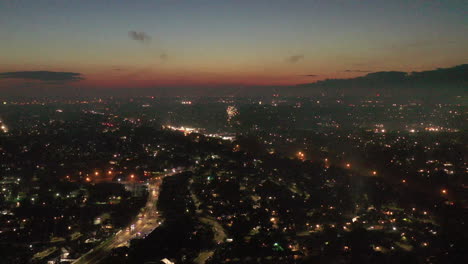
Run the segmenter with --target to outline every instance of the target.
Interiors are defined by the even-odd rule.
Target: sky
[[[103,0],[49,0],[0,0],[0,88],[4,89],[24,85],[55,85],[64,81],[69,86],[89,88],[119,88],[201,86],[266,85],[293,85],[331,78],[350,78],[377,71],[419,71],[465,64],[468,60],[468,0],[427,1],[379,0],[362,1],[328,0],[321,1],[305,0],[155,0],[151,1]],[[29,71],[59,72],[63,75],[47,79],[51,72],[40,78]]]

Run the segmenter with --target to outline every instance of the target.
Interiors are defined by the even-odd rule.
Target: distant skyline
[[[63,1],[20,0],[0,2],[0,90],[30,87],[57,86],[80,88],[135,88],[208,86],[212,87],[293,85],[327,79],[356,77],[379,71],[421,71],[464,64],[468,61],[468,36],[467,1],[332,1],[281,0],[257,1],[173,1],[169,0],[153,1]],[[41,71],[47,75],[46,79],[31,71]],[[58,72],[65,75],[52,75],[47,72]]]

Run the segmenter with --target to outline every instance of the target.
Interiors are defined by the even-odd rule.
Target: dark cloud
[[[151,41],[151,37],[146,33],[145,32],[129,31],[128,34],[131,39],[138,41],[142,43],[147,43]]]
[[[160,59],[164,61],[165,61],[169,58],[167,54],[168,53],[164,53],[160,54]]]
[[[304,59],[304,55],[295,55],[288,57],[286,60],[287,62],[292,63],[296,63],[301,60]]]
[[[459,93],[466,94],[466,88],[468,85],[468,64],[461,65],[449,68],[439,68],[434,70],[415,72],[410,72],[390,71],[369,73],[360,77],[344,79],[331,79],[321,80],[314,83],[304,84],[299,85],[299,87],[313,88],[322,89],[328,91],[337,91],[341,92],[346,91],[351,93],[379,91],[396,92],[416,92],[420,94],[438,94]]]
[[[344,72],[348,72],[359,73],[367,73],[372,71],[366,70],[358,70],[360,69],[356,70],[352,70],[348,69],[349,70],[344,70]]]
[[[18,71],[16,72],[6,72],[0,73],[0,79],[15,79],[34,80],[50,82],[58,82],[77,81],[85,79],[80,73],[68,72],[63,72],[41,71]]]
[[[317,77],[320,75],[310,74],[306,74],[308,75],[303,75],[301,76],[308,77]]]

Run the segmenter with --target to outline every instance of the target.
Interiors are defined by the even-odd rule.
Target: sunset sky
[[[68,85],[90,88],[98,87],[111,88],[211,85],[290,85],[331,78],[344,78],[363,75],[369,72],[390,70],[417,71],[457,65],[468,62],[468,20],[466,16],[468,1],[388,1],[280,0],[259,1],[230,0],[168,0],[140,1],[114,0],[104,1],[66,0],[44,1],[40,0],[20,1],[0,1],[0,73],[36,71],[72,72],[81,74],[83,80],[75,80]],[[0,78],[0,88],[43,82],[33,78],[15,78],[4,74],[9,78]]]

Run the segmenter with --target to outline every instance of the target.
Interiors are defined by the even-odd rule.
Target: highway
[[[159,226],[160,218],[156,205],[159,195],[159,190],[163,177],[171,176],[182,171],[174,171],[149,180],[148,191],[148,197],[146,205],[140,214],[125,228],[119,231],[113,236],[101,243],[73,262],[75,264],[95,264],[100,262],[106,258],[111,252],[115,248],[127,245],[129,245],[130,240],[136,238],[145,237]]]

